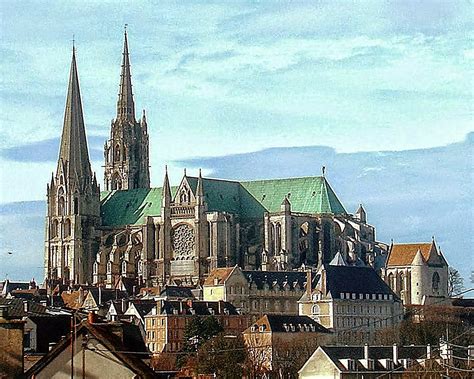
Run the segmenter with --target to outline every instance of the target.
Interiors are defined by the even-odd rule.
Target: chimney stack
[[[396,366],[398,363],[398,347],[396,343],[394,344],[393,345],[393,361]]]
[[[97,323],[98,319],[96,314],[93,312],[89,312],[88,315],[88,323],[91,324]]]
[[[366,344],[364,344],[364,359],[367,360],[369,359],[369,346],[366,342]]]
[[[310,268],[307,273],[307,278],[306,289],[308,298],[311,299],[312,283],[312,269]]]

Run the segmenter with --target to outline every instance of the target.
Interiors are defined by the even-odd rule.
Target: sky
[[[124,24],[128,24],[136,113],[146,108],[149,128],[153,186],[161,185],[165,163],[169,165],[172,181],[176,182],[182,174],[182,160],[251,152],[274,147],[328,146],[342,153],[400,150],[441,146],[461,141],[472,129],[472,71],[474,55],[472,44],[472,4],[467,1],[407,1],[249,2],[83,1],[2,2],[0,51],[1,77],[0,203],[44,199],[47,182],[55,169],[64,110],[73,35],[75,39],[83,105],[93,168],[102,179],[102,148],[114,116],[118,89]],[[203,167],[205,175],[213,172]]]

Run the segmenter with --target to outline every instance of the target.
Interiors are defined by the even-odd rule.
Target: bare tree
[[[464,284],[463,286],[464,281],[461,275],[458,270],[452,267],[449,267],[448,272],[448,296],[451,297],[456,295],[460,293],[464,288]]]

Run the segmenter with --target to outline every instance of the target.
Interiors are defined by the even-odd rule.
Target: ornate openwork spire
[[[127,28],[126,30],[127,25],[125,25],[124,38],[124,43],[121,73],[120,83],[119,94],[117,105],[117,118],[128,119],[126,120],[135,121],[135,109],[132,90],[131,75],[129,53],[128,49]]]
[[[65,111],[58,166],[61,165],[66,168],[68,177],[76,176],[80,178],[91,177],[92,175],[88,152],[87,142],[84,122],[78,75],[76,63],[75,48],[73,44],[72,58]]]

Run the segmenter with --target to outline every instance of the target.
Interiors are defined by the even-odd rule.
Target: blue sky
[[[2,75],[1,83],[0,202],[44,199],[46,185],[54,169],[62,123],[71,50],[71,38],[75,35],[84,110],[94,170],[102,177],[101,149],[114,116],[119,77],[124,23],[128,24],[134,89],[137,112],[146,107],[151,141],[152,185],[161,185],[164,163],[170,164],[174,182],[181,176],[181,161],[190,158],[245,153],[278,146],[329,146],[341,153],[388,150],[402,150],[440,146],[463,140],[472,127],[472,70],[474,55],[472,44],[472,4],[468,2],[429,1],[305,2],[162,2],[69,1],[41,2],[2,2],[0,54]]]

